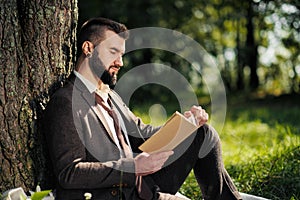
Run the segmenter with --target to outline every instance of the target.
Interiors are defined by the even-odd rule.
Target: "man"
[[[125,42],[128,36],[127,30],[125,26],[114,21],[102,18],[96,18],[88,21],[82,27],[78,39],[79,55],[75,70],[64,86],[53,95],[45,111],[43,126],[47,141],[57,183],[56,188],[56,199],[83,199],[85,193],[90,193],[94,199],[180,199],[174,196],[192,169],[193,169],[204,199],[209,200],[226,199],[242,199],[233,184],[222,163],[220,142],[218,135],[214,129],[206,124],[209,115],[199,106],[194,106],[184,114],[187,118],[193,116],[200,127],[190,139],[185,153],[181,152],[180,146],[172,151],[168,151],[150,154],[138,151],[138,146],[158,130],[159,128],[145,124],[128,109],[113,89],[118,71],[123,65],[122,57],[125,51]],[[201,153],[204,147],[209,150],[205,153]],[[183,154],[176,157],[179,153]]]

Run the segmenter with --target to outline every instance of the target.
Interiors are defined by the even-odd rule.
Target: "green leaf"
[[[31,200],[41,200],[51,192],[51,190],[44,190],[46,191],[36,192],[31,196]]]

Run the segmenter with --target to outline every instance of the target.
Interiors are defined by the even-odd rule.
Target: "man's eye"
[[[114,54],[118,53],[114,50],[109,51],[112,53],[110,54]]]

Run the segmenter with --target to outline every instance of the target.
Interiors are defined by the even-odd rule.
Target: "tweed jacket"
[[[84,193],[88,192],[92,194],[92,199],[119,199],[121,195],[123,199],[138,199],[136,195],[134,165],[133,158],[127,158],[121,157],[119,149],[109,134],[99,115],[97,107],[94,97],[80,80],[73,75],[71,75],[66,84],[55,92],[45,110],[43,120],[43,132],[45,135],[50,155],[57,184],[56,189],[56,199],[84,199]],[[133,152],[138,153],[138,147],[144,140],[152,135],[159,128],[146,125],[128,109],[120,97],[112,90],[110,94],[113,104],[126,129],[125,133],[129,139]]]

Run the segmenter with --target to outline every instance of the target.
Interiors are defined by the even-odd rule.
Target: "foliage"
[[[44,191],[36,192],[31,195],[30,199],[33,200],[41,200],[48,195],[51,191],[52,190],[46,190]]]
[[[108,4],[97,1],[87,1],[79,0],[79,20],[81,24],[88,17],[101,16],[111,18],[126,24],[129,29],[152,26],[161,27],[177,30],[194,39],[210,54],[214,57],[217,62],[226,86],[229,92],[237,90],[249,90],[257,87],[255,82],[258,77],[259,88],[272,94],[279,94],[285,92],[299,92],[300,70],[299,44],[300,40],[300,12],[299,1],[267,0],[255,0],[249,1],[227,0],[198,1],[194,0],[184,1],[159,0],[147,1],[113,0]],[[152,49],[140,50],[125,55],[126,68],[122,69],[123,73],[135,66],[147,63],[155,62],[168,64],[184,75],[189,80],[193,80],[192,68],[190,64],[170,53]],[[156,99],[151,91],[146,87],[141,90]],[[197,87],[201,90],[204,86],[199,75]],[[138,98],[139,102],[143,100],[143,96]]]

